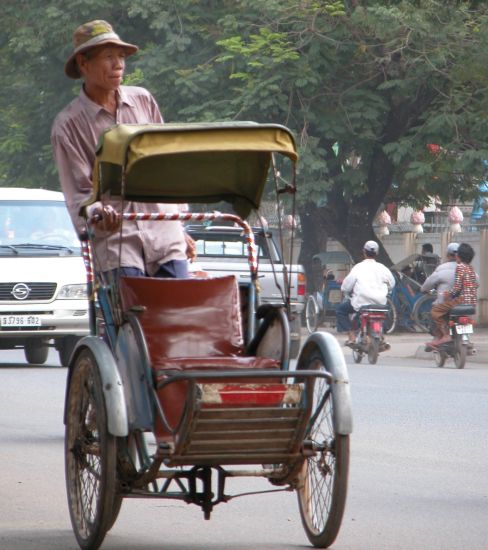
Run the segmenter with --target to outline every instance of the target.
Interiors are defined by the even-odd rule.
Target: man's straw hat
[[[85,52],[92,48],[107,44],[111,44],[124,47],[127,55],[131,55],[138,51],[138,46],[124,42],[120,38],[114,31],[111,25],[107,22],[103,20],[94,20],[78,27],[73,34],[73,42],[74,50],[68,59],[65,64],[65,72],[68,77],[76,79],[81,77],[75,58],[76,54]]]

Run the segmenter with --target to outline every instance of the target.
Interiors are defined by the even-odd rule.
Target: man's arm
[[[436,288],[440,282],[439,277],[439,273],[437,269],[429,276],[428,276],[424,282],[421,287],[421,292],[427,292]]]
[[[91,180],[91,171],[87,171],[88,163],[87,159],[83,158],[82,153],[78,148],[74,147],[67,136],[57,134],[52,136],[52,143],[54,158],[58,171],[61,187],[65,197],[67,208],[74,226],[79,235],[85,231],[85,221],[79,214],[80,205],[88,199],[91,194],[92,187]]]
[[[463,285],[465,268],[463,264],[457,264],[455,274],[455,278],[453,287],[450,293],[451,297],[454,298],[460,295],[462,291]]]
[[[92,192],[91,172],[89,168],[89,160],[85,159],[80,149],[72,144],[67,136],[54,135],[52,139],[53,152],[59,175],[62,190],[65,196],[67,207],[73,224],[78,234],[84,233],[86,227],[84,218],[80,214],[80,206],[90,197]],[[101,220],[96,225],[98,231],[105,233],[111,233],[120,227],[120,217],[110,205],[102,205],[99,201],[89,206],[89,216],[97,214],[101,216]]]
[[[341,286],[341,289],[344,293],[349,294],[351,293],[356,283],[357,279],[355,273],[354,266],[351,271],[344,279]]]

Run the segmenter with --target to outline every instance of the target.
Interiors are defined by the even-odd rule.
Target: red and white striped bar
[[[257,281],[257,254],[253,232],[248,223],[236,215],[218,212],[206,213],[161,213],[122,213],[123,219],[129,221],[160,221],[164,220],[169,221],[197,221],[201,222],[205,221],[222,220],[234,222],[239,225],[243,229],[248,252],[248,259],[252,281]],[[87,221],[91,224],[101,219],[99,215],[95,215]]]
[[[82,256],[84,263],[87,275],[87,282],[90,284],[94,282],[94,273],[92,263],[92,258],[90,241],[86,238],[81,239],[81,248]]]

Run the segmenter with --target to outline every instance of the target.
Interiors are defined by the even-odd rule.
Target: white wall
[[[478,314],[478,322],[482,324],[488,324],[488,228],[481,231],[465,231],[454,234],[447,230],[440,233],[429,233],[395,232],[377,238],[381,241],[394,263],[398,262],[412,254],[420,253],[423,243],[432,243],[435,252],[443,259],[448,242],[468,243],[473,247],[475,254],[472,264],[480,279],[480,286],[478,292],[479,303],[477,308]],[[344,250],[342,246],[336,241],[329,239],[327,247],[329,251]],[[346,273],[338,272],[339,277],[343,277]]]

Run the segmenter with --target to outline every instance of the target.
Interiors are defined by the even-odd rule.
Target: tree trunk
[[[302,244],[298,262],[303,265],[305,269],[307,277],[307,289],[309,293],[317,290],[321,283],[322,274],[317,274],[317,267],[313,260],[313,256],[318,253],[327,251],[327,247],[328,231],[323,221],[322,214],[315,204],[310,203],[298,209],[300,218],[302,237]]]

